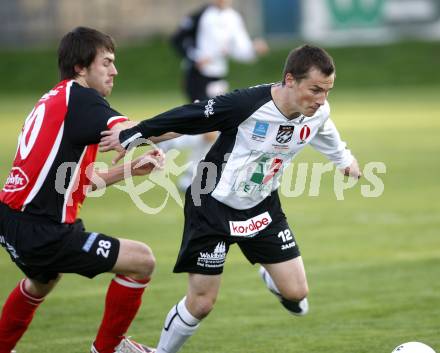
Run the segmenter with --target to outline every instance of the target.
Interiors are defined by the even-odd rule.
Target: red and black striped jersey
[[[89,187],[101,132],[110,128],[120,122],[129,120],[111,108],[107,101],[94,89],[84,87],[71,80],[63,80],[47,93],[42,96],[26,119],[21,132],[13,165],[0,195],[0,201],[13,209],[27,213],[48,218],[56,222],[65,223],[73,223]]]

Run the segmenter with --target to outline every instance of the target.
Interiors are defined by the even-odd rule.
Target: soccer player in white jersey
[[[227,92],[228,86],[226,79],[228,72],[228,59],[232,58],[238,61],[250,63],[255,61],[258,56],[265,54],[268,50],[268,45],[261,37],[251,40],[241,16],[236,10],[231,7],[231,0],[214,0],[190,15],[185,17],[172,37],[172,45],[183,59],[182,64],[184,75],[184,81],[183,85],[186,96],[191,103],[197,100],[202,101]],[[192,164],[179,179],[178,187],[184,192],[191,182],[196,165],[204,156],[218,136],[218,132],[211,132],[201,135],[191,136],[187,135],[161,143],[157,145],[165,151],[172,149],[189,150],[188,160]]]
[[[36,310],[59,281],[62,273],[74,273],[91,278],[105,272],[111,272],[115,275],[108,288],[103,319],[91,350],[95,353],[112,353],[122,340],[123,345],[137,347],[139,352],[149,352],[148,348],[124,339],[124,335],[140,307],[143,293],[151,277],[155,264],[155,258],[150,248],[141,242],[108,236],[98,232],[87,232],[78,216],[79,210],[88,190],[110,185],[123,179],[125,166],[118,166],[105,171],[94,171],[93,164],[95,160],[101,131],[132,125],[127,118],[111,108],[105,98],[111,93],[117,71],[115,65],[114,42],[110,36],[90,28],[79,27],[63,36],[58,51],[58,59],[61,81],[52,89],[41,97],[24,123],[13,165],[0,195],[0,243],[10,255],[11,259],[26,276],[10,294],[3,305],[0,321],[0,353],[11,353],[31,322]],[[160,165],[164,161],[161,152],[157,150],[135,160],[126,166],[135,175],[144,175],[150,173],[156,164]]]
[[[346,147],[330,117],[330,107],[327,97],[335,82],[335,67],[332,59],[326,51],[315,46],[305,45],[293,50],[287,58],[281,82],[253,87],[218,96],[209,100],[176,108],[121,132],[105,132],[100,145],[102,151],[113,149],[121,152],[120,157],[131,142],[141,137],[146,138],[170,131],[186,134],[195,134],[211,131],[220,131],[220,136],[199,166],[197,175],[186,194],[185,207],[185,220],[182,243],[174,271],[190,273],[187,293],[170,311],[166,318],[157,349],[157,353],[176,353],[187,339],[195,333],[201,322],[213,308],[219,290],[222,271],[230,245],[236,243],[251,264],[259,263],[261,276],[268,288],[289,312],[296,315],[305,315],[308,311],[307,295],[309,290],[303,262],[297,242],[282,210],[277,191],[282,173],[294,157],[308,144],[325,155],[345,174],[357,178],[362,176],[356,160]]]

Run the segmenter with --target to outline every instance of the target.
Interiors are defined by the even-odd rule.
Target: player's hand
[[[212,59],[208,57],[203,57],[205,58],[198,59],[195,64],[197,68],[198,69],[200,70],[212,61]]]
[[[117,152],[116,158],[115,156],[112,160],[112,165],[116,165],[120,159],[121,161],[122,157],[123,159],[126,153],[126,150],[124,150],[120,152]]]
[[[346,176],[350,176],[354,178],[359,179],[362,177],[362,173],[360,170],[358,163],[356,159],[354,159],[350,166],[349,166],[344,169],[340,169],[341,173],[342,173]]]
[[[253,41],[253,46],[256,53],[256,54],[260,56],[265,54],[269,52],[269,47],[267,43],[264,39],[260,38],[255,38]]]
[[[102,152],[107,152],[113,150],[120,152],[124,151],[124,149],[121,145],[119,141],[119,135],[121,130],[119,129],[111,129],[113,130],[109,130],[103,131],[101,133],[101,137],[102,135],[99,145],[99,151]]]
[[[145,175],[151,173],[155,169],[161,170],[164,168],[165,160],[165,156],[161,149],[154,149],[156,150],[151,150],[147,152],[141,156],[135,159],[131,163],[131,171],[133,176],[138,176]]]
[[[117,156],[111,161],[114,166],[119,160],[123,158],[126,152],[122,146],[119,141],[119,136],[121,129],[117,129],[113,128],[112,130],[101,131],[101,140],[99,144],[99,152],[107,152],[113,150],[118,152]]]

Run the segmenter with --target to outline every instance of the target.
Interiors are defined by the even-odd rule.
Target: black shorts
[[[231,244],[237,243],[243,253],[251,264],[260,263],[267,264],[283,262],[300,256],[300,252],[292,231],[281,208],[280,202],[277,192],[273,193],[259,204],[251,209],[243,210],[237,210],[227,206],[208,195],[202,195],[201,206],[195,206],[191,196],[191,188],[187,189],[184,212],[185,216],[185,221],[182,242],[174,272],[185,272],[214,275],[222,273],[227,254]]]
[[[118,257],[120,244],[118,239],[98,233],[85,231],[83,223],[79,220],[73,224],[60,224],[41,217],[30,215],[12,210],[0,202],[0,242],[9,254],[12,260],[24,273],[28,277],[42,283],[47,283],[57,277],[59,273],[75,273],[90,278],[102,273],[110,271],[114,266]]]
[[[215,82],[222,80],[222,78],[218,77],[208,77],[201,74],[196,68],[193,67],[188,69],[185,73],[184,89],[191,103],[197,100],[203,101],[213,97],[208,96],[208,88],[207,90],[209,84]]]

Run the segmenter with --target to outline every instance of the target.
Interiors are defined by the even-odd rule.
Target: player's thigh
[[[110,271],[113,267],[116,261],[119,249],[119,241],[115,238],[99,233],[85,231],[83,223],[79,220],[72,224],[56,224],[52,222],[42,220],[40,221],[30,220],[22,216],[11,216],[5,233],[5,237],[11,245],[10,255],[19,268],[30,278],[38,283],[45,285],[54,280],[62,273],[74,273],[91,278],[102,273]]]
[[[120,242],[119,253],[114,267],[111,272],[129,276],[133,275],[150,276],[154,270],[155,264],[155,258],[151,248],[142,242],[126,239],[121,239],[120,237],[119,242]]]
[[[52,271],[56,273],[75,273],[89,278],[93,278],[100,274],[108,272],[112,269],[116,261],[119,251],[119,241],[117,238],[100,233],[86,231],[81,222],[77,222],[73,226],[69,226],[65,232],[59,231],[58,236],[59,241],[56,245],[57,248],[50,257],[50,261],[44,266],[44,270],[49,272]],[[39,277],[33,277],[35,280]]]
[[[236,242],[250,263],[270,264],[281,263],[291,260],[300,256],[301,255],[299,247],[294,235],[285,218],[280,218],[276,220],[274,219],[269,227],[259,232],[255,237],[240,239]],[[279,210],[275,209],[270,212],[272,214],[276,214]]]
[[[215,299],[218,294],[221,282],[221,275],[208,275],[193,273],[189,273],[189,278],[188,295],[197,296],[207,296]]]
[[[308,295],[308,284],[304,264],[301,256],[297,257],[283,262],[270,264],[262,264],[267,270],[281,294],[283,296],[287,298],[292,297],[300,299]]]
[[[206,77],[202,75],[195,69],[190,69],[185,76],[185,90],[191,102],[193,102],[197,100],[202,101],[209,99],[207,92],[207,86],[211,79]]]

